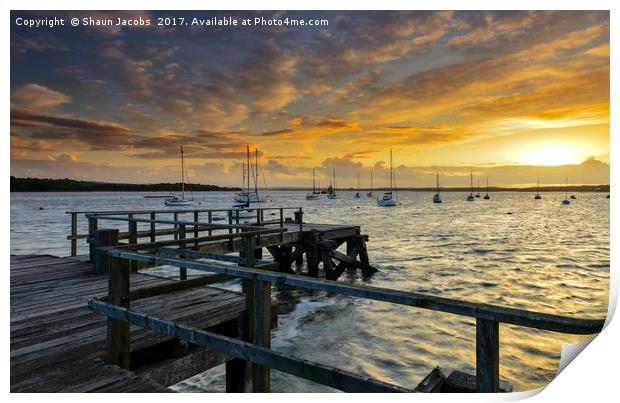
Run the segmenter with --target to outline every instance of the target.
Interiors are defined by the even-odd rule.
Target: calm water
[[[609,281],[609,201],[603,193],[579,193],[570,206],[562,206],[563,193],[545,193],[542,200],[535,201],[532,194],[513,192],[494,193],[489,201],[478,199],[472,203],[465,202],[465,193],[443,193],[444,204],[431,204],[432,193],[403,191],[399,194],[402,205],[396,208],[379,208],[370,198],[353,199],[353,192],[341,192],[339,200],[305,201],[305,191],[270,192],[277,206],[303,206],[307,222],[359,224],[370,239],[368,246],[371,263],[381,270],[366,283],[378,286],[558,314],[597,318],[606,316]],[[414,387],[435,366],[473,370],[475,363],[475,325],[473,320],[459,316],[353,298],[294,290],[273,290],[282,305],[278,328],[273,331],[273,349],[407,387]],[[11,253],[16,254],[45,253],[64,256],[69,254],[69,218],[64,212],[70,210],[162,209],[162,199],[145,199],[138,193],[51,193],[17,194],[11,193]],[[556,374],[562,344],[585,340],[580,336],[563,335],[532,329],[500,325],[501,378],[512,382],[516,390],[532,389],[548,383]],[[179,390],[202,391],[224,391],[224,368],[215,368],[176,386]],[[328,391],[324,387],[273,371],[272,391]],[[200,208],[229,208],[232,193],[194,193]],[[348,274],[339,280],[363,284],[361,278]],[[86,222],[81,222],[80,232],[87,232]]]

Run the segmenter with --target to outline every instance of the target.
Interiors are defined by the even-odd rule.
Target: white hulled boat
[[[319,198],[319,193],[316,188],[315,174],[315,170],[314,167],[312,171],[313,177],[312,193],[307,194],[306,196],[306,200],[318,200]]]
[[[185,178],[184,159],[184,155],[183,148],[181,145],[181,170],[182,182],[181,195],[171,194],[166,198],[164,202],[166,206],[176,207],[177,206],[190,206],[193,202],[193,198],[185,199]]]
[[[328,193],[327,198],[330,199],[337,199],[336,188],[336,179],[335,168],[333,168],[333,172],[332,174],[333,178],[333,182],[331,182],[330,181],[330,186],[328,189]]]
[[[394,177],[393,172],[392,155],[392,151],[390,148],[390,191],[384,193],[382,197],[377,199],[377,205],[381,207],[390,207],[397,206],[398,203],[394,196]]]
[[[468,195],[466,200],[469,201],[475,201],[475,198],[473,194],[473,172],[470,172],[470,188],[471,190],[469,195]]]
[[[255,150],[256,158],[253,170],[250,158],[249,146],[246,146],[246,151],[247,183],[247,190],[235,195],[234,200],[236,203],[243,204],[247,204],[262,203],[266,202],[266,198],[264,196],[260,196],[258,190],[259,175],[258,156],[258,149]],[[250,174],[254,180],[254,191],[250,191]],[[243,175],[244,187],[245,185],[246,171],[244,168]]]

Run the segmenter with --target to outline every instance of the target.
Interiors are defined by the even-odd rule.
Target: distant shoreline
[[[179,192],[181,188],[181,183],[134,184],[87,181],[79,181],[67,179],[16,178],[11,175],[10,192],[109,192],[113,191],[128,192]],[[198,192],[205,191],[241,191],[239,187],[224,187],[215,185],[185,184],[185,190]],[[568,186],[567,191],[572,192],[610,192],[610,184],[602,184],[600,185],[578,185]],[[536,187],[489,187],[489,192],[536,192]],[[311,191],[311,188],[301,187],[272,187],[267,190],[280,191]],[[565,186],[541,186],[539,192],[565,192]],[[441,192],[471,192],[470,187],[440,187]],[[397,191],[410,191],[433,192],[437,189],[433,187],[410,188],[398,188]],[[378,193],[389,190],[387,188],[374,188],[373,191]],[[486,193],[486,188],[474,188],[474,192]],[[357,188],[342,188],[338,191],[357,191]],[[369,192],[369,188],[360,188],[360,192]]]
[[[79,181],[68,179],[50,179],[28,178],[18,178],[11,176],[10,181],[10,192],[109,192],[113,191],[128,192],[169,192],[180,193],[182,184],[178,183],[138,184]],[[215,185],[189,184],[185,184],[185,191],[189,192],[196,191],[239,191],[241,188],[233,187],[222,187]]]

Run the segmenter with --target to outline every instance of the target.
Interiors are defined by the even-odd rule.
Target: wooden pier
[[[511,391],[511,386],[499,378],[499,324],[503,323],[571,334],[595,334],[601,330],[605,320],[581,319],[450,299],[423,294],[338,282],[338,277],[346,270],[361,270],[365,276],[377,271],[370,265],[365,243],[367,239],[358,226],[304,223],[302,209],[253,209],[257,216],[249,223],[232,210],[179,210],[92,212],[71,212],[71,253],[77,255],[77,240],[87,240],[90,260],[47,256],[11,257],[11,391],[167,391],[166,387],[221,363],[226,363],[226,391],[231,392],[268,392],[270,388],[270,370],[275,369],[344,391],[355,392],[489,392]],[[272,286],[318,290],[470,317],[476,326],[476,374],[437,368],[418,384],[398,386],[321,364],[300,359],[271,350],[271,329],[277,321],[271,298]],[[150,268],[164,266],[176,271],[175,280],[148,275]],[[242,293],[217,288],[217,281],[241,279]],[[78,215],[88,219],[88,234],[78,233]],[[227,222],[217,222],[215,215],[224,212]],[[272,260],[263,259],[264,249],[272,255]],[[286,210],[293,212],[293,217],[285,217]],[[347,245],[344,252],[337,251],[341,245]],[[300,269],[305,258],[307,270]],[[119,223],[128,229],[120,232]]]
[[[101,391],[117,392],[130,391],[154,392],[167,391],[166,387],[223,362],[226,358],[200,355],[205,364],[195,370],[182,372],[179,377],[160,383],[152,381],[163,381],[151,375],[158,363],[165,362],[170,365],[200,351],[186,351],[187,347],[170,337],[165,337],[138,327],[131,327],[131,355],[135,364],[131,369],[137,373],[144,372],[144,377],[136,376],[134,373],[104,364],[106,345],[106,319],[88,310],[87,299],[108,294],[108,275],[92,275],[92,264],[74,259],[42,255],[38,256],[11,256],[11,392],[78,392]],[[137,309],[202,329],[223,329],[233,336],[244,311],[244,297],[238,293],[206,286],[187,291],[149,297],[138,300],[131,304]],[[177,282],[139,273],[131,273],[130,282],[132,290],[152,290],[173,285]],[[210,276],[214,282],[219,278]]]

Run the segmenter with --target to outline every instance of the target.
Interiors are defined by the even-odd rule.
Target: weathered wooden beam
[[[271,283],[263,281],[245,279],[243,281],[246,298],[246,323],[245,328],[249,333],[244,339],[253,343],[254,345],[267,348],[271,348],[271,340],[270,336],[271,326]],[[252,367],[252,391],[264,393],[270,391],[270,371],[269,367],[253,364]]]
[[[130,369],[130,326],[128,322],[112,318],[108,318],[107,323],[107,337],[106,342],[107,360],[110,365],[117,365],[125,369]],[[129,292],[130,288],[129,281],[129,261],[122,259],[115,258],[110,256],[108,279],[108,303],[114,306],[125,308],[129,308]]]
[[[277,246],[279,245],[270,245],[266,247],[272,256],[279,266],[279,271],[287,273],[294,273],[291,268],[291,262],[290,258],[292,251],[292,247],[285,245]]]
[[[377,269],[369,265],[365,264],[353,257],[344,254],[336,250],[332,250],[330,253],[330,256],[344,263],[348,266],[352,268],[357,268],[361,270],[365,276],[374,273],[378,271]]]
[[[477,318],[476,323],[476,370],[477,392],[490,393],[499,393],[499,324],[497,321]]]
[[[181,241],[186,239],[186,228],[185,224],[180,224],[179,226],[179,230],[178,237]],[[187,278],[187,268],[183,266],[182,265],[179,269],[180,280],[186,280]]]
[[[71,244],[70,255],[72,256],[76,256],[77,254],[77,213],[71,213]]]
[[[138,240],[137,235],[137,222],[135,221],[128,221],[128,228],[129,238],[128,243],[132,245],[136,245]],[[136,262],[130,262],[130,270],[133,272],[137,272],[137,270],[138,266],[137,266]],[[133,214],[128,214],[129,218],[133,218]]]
[[[331,280],[337,280],[339,271],[335,263],[332,261],[330,251],[322,246],[320,250],[321,259],[323,263],[323,267],[325,274],[326,279]]]
[[[210,332],[196,329],[165,320],[112,305],[102,301],[92,299],[87,302],[90,310],[118,320],[128,321],[135,325],[146,328],[165,336],[174,337],[207,348],[215,350],[240,359],[287,373],[340,390],[347,392],[376,392],[380,393],[395,392],[413,392],[411,390],[363,376],[317,363],[292,357],[251,343]]]
[[[95,274],[99,274],[108,273],[109,268],[108,265],[109,260],[107,254],[99,248],[105,247],[109,247],[118,245],[118,229],[97,229],[94,234],[94,245],[95,249],[94,254],[94,261],[93,270]]]
[[[89,261],[93,263],[94,257],[94,236],[95,232],[97,229],[98,222],[96,217],[88,217],[88,227],[89,231],[88,235],[89,249]]]
[[[151,211],[150,216],[151,221],[150,226],[150,242],[155,242],[156,240],[156,221],[155,223],[156,217],[156,213]]]
[[[535,328],[569,334],[595,334],[602,330],[605,319],[585,319],[535,312],[512,308],[446,298],[427,294],[395,290],[364,285],[341,283],[324,279],[317,279],[298,275],[283,273],[278,273],[257,269],[220,265],[207,262],[190,261],[182,259],[136,253],[114,249],[107,252],[116,257],[147,262],[153,264],[178,266],[183,265],[196,270],[225,274],[241,278],[249,278],[267,281],[280,285],[332,292],[341,294],[393,303],[476,318],[486,319],[504,323]]]

